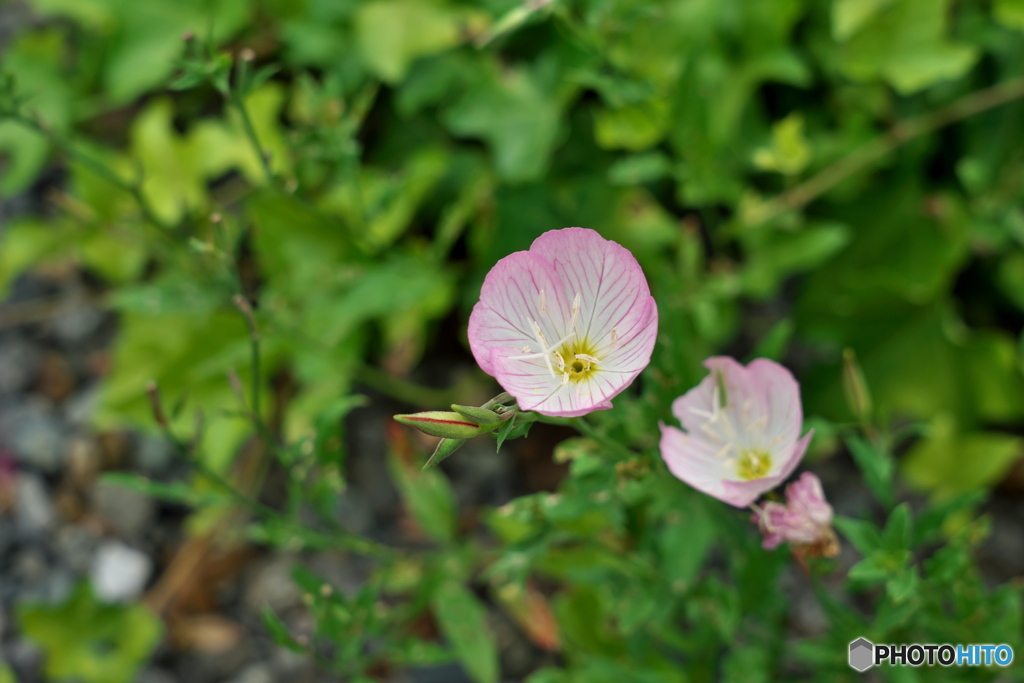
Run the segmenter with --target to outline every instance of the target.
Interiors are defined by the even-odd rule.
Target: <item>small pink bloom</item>
[[[517,400],[520,409],[547,415],[573,417],[612,407],[610,400],[624,390],[649,363],[657,332],[657,308],[639,264],[628,250],[588,229],[568,228],[546,232],[535,240],[529,250],[514,253],[499,261],[489,272],[482,287],[480,299],[470,317],[468,330],[471,349],[480,367],[498,380],[502,387]]]
[[[759,513],[755,513],[751,519],[758,524],[765,536],[762,544],[765,549],[773,549],[784,541],[799,546],[820,547],[820,554],[831,556],[838,552],[838,544],[832,528],[833,511],[824,496],[820,481],[813,473],[806,472],[786,488],[786,505],[767,501]]]
[[[737,507],[747,507],[761,494],[777,486],[793,471],[805,453],[812,433],[800,438],[802,415],[798,383],[786,368],[768,359],[758,359],[745,366],[728,357],[711,357],[703,364],[712,371],[700,384],[673,402],[672,411],[686,431],[662,424],[661,454],[671,472],[677,477],[697,489]]]

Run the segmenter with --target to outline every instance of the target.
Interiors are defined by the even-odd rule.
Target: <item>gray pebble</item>
[[[229,683],[274,683],[275,679],[273,671],[269,665],[261,663],[257,663],[249,666],[240,673],[231,679]]]
[[[64,415],[70,424],[77,427],[85,427],[89,425],[98,405],[100,396],[100,384],[95,384],[76,392],[64,402]]]
[[[138,676],[136,683],[178,683],[178,679],[168,672],[162,669],[156,668],[145,668]]]
[[[61,527],[54,536],[55,548],[62,562],[76,572],[83,573],[87,571],[91,564],[99,539],[83,527],[76,525],[67,525]]]
[[[66,436],[62,424],[44,402],[33,402],[25,405],[5,418],[4,431],[9,435],[10,447],[19,463],[47,473],[57,472],[64,459],[66,448]]]
[[[174,461],[175,455],[174,447],[164,438],[145,435],[139,435],[134,453],[135,464],[140,471],[149,476],[154,476],[165,473]]]
[[[19,392],[29,386],[38,372],[41,355],[36,347],[18,336],[12,336],[0,341],[0,394]]]
[[[103,313],[89,302],[88,295],[84,290],[77,290],[68,294],[64,299],[61,311],[50,320],[50,329],[61,344],[69,348],[76,348],[89,341],[103,322]]]
[[[16,482],[16,500],[15,504],[18,533],[26,537],[35,537],[50,531],[57,523],[57,512],[42,477],[36,474],[22,471],[18,474]]]
[[[146,529],[155,513],[155,502],[150,496],[101,480],[96,481],[92,488],[90,498],[96,512],[112,525],[119,535],[129,539],[138,538]]]
[[[295,564],[295,559],[286,555],[281,555],[272,558],[254,571],[252,578],[248,583],[246,594],[246,600],[254,610],[260,611],[267,606],[276,612],[280,612],[298,603],[301,599],[301,593],[291,578],[292,568]]]

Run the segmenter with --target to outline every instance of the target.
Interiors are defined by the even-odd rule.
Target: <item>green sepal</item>
[[[424,470],[437,466],[442,461],[454,453],[466,443],[466,439],[458,439],[442,438],[435,450],[423,467]]]

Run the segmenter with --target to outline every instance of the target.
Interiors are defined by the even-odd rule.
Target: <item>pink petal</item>
[[[655,300],[650,296],[645,301],[638,303],[642,315],[635,318],[631,327],[619,331],[618,346],[602,357],[601,370],[631,375],[628,384],[649,364],[657,337],[658,327],[658,312]]]
[[[690,435],[674,427],[662,424],[661,429],[660,451],[663,459],[672,474],[694,488],[714,497],[725,501],[726,491],[723,485],[725,473],[724,464],[706,442],[694,438]]]
[[[571,383],[563,385],[561,376],[552,377],[543,361],[532,359],[526,360],[511,358],[516,353],[499,348],[494,350],[491,358],[495,371],[495,377],[506,391],[516,398],[520,408],[525,411],[534,411],[547,415],[567,417],[575,417],[595,411],[612,408],[610,399],[622,391],[629,382],[621,383],[621,376],[595,373],[590,380],[579,385]]]
[[[786,444],[798,439],[803,419],[799,385],[789,370],[776,362],[762,358],[752,361],[746,368],[753,390],[763,401],[767,408],[768,422],[767,432],[772,436],[784,436]]]
[[[617,329],[620,342],[627,342],[643,329],[642,322],[650,317],[645,305],[650,296],[650,291],[641,267],[629,251],[617,243],[604,239],[596,231],[580,228],[567,228],[547,232],[536,239],[529,250],[551,262],[563,285],[566,299],[571,302],[577,293],[581,295],[580,326],[583,337],[598,345],[599,356],[611,348],[608,344],[613,327]]]
[[[471,350],[480,367],[489,374],[495,375],[491,359],[491,349],[497,347],[507,348],[521,355],[523,346],[529,345],[532,353],[539,349],[530,321],[536,321],[549,344],[556,342],[563,330],[568,327],[568,314],[571,309],[571,301],[565,301],[564,289],[548,261],[530,252],[516,252],[500,260],[487,275],[483,284],[480,298],[470,317],[468,331]],[[545,311],[541,310],[540,291],[544,291]]]

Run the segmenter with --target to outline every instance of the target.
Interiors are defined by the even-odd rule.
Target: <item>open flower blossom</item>
[[[814,549],[814,555],[835,556],[839,550],[837,538],[832,528],[833,510],[825,499],[820,480],[813,473],[805,472],[786,488],[786,504],[768,502],[752,516],[752,521],[757,523],[764,534],[762,545],[765,549],[772,549],[785,542],[807,549]]]
[[[686,431],[662,424],[661,454],[671,472],[678,478],[699,490],[737,507],[746,507],[755,501],[757,497],[785,480],[801,460],[812,436],[811,431],[801,439],[802,413],[798,383],[787,369],[769,359],[756,359],[746,367],[729,357],[711,357],[703,364],[712,371],[700,384],[673,402],[672,411]]]
[[[468,333],[471,349],[478,364],[517,400],[520,409],[555,416],[573,417],[612,407],[610,400],[624,390],[649,363],[657,332],[657,308],[639,264],[627,249],[589,229],[568,228],[546,232],[535,240],[528,251],[520,251],[503,258],[489,272],[482,287],[480,298],[470,317]]]

